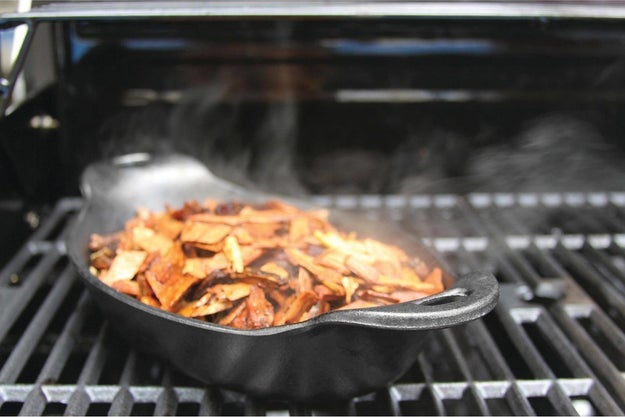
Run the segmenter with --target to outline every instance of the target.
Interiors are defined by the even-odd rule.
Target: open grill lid
[[[334,18],[419,17],[452,18],[460,17],[483,18],[583,18],[594,19],[598,18],[621,19],[625,17],[625,4],[615,2],[541,1],[514,1],[510,2],[470,1],[434,1],[414,2],[392,1],[357,1],[310,2],[301,0],[293,1],[255,1],[233,2],[222,0],[210,2],[190,1],[173,2],[155,1],[136,1],[132,2],[114,1],[60,1],[35,7],[30,11],[19,13],[7,13],[2,16],[0,22],[8,23],[12,21],[37,20],[70,20],[158,18],[226,18],[263,17],[267,18],[284,17],[310,18],[329,17]]]

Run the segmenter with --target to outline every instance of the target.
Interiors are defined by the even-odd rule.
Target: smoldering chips
[[[254,329],[303,321],[335,309],[365,308],[415,300],[444,290],[441,268],[430,269],[420,259],[410,257],[400,248],[367,238],[359,240],[354,233],[343,233],[329,223],[327,210],[304,211],[280,201],[271,200],[261,205],[247,205],[240,202],[219,202],[209,199],[201,204],[196,201],[186,202],[182,208],[165,207],[162,213],[139,209],[135,217],[127,221],[124,230],[106,235],[92,234],[89,246],[91,272],[107,285],[148,305],[185,316],[243,329]]]

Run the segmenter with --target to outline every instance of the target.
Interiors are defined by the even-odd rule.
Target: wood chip
[[[285,282],[288,281],[289,277],[289,272],[285,269],[281,267],[274,262],[270,262],[265,264],[259,269],[263,272],[269,273],[277,276],[282,279],[281,280]]]
[[[226,257],[223,253],[219,253],[209,258],[186,258],[182,273],[191,275],[197,278],[203,278],[211,274],[213,271],[225,269],[228,267],[229,263]]]
[[[260,328],[272,326],[274,319],[274,306],[266,299],[264,291],[260,288],[256,286],[252,286],[249,296],[247,299],[248,321],[248,325],[254,328]]]
[[[171,309],[188,288],[198,280],[197,277],[182,273],[185,261],[180,246],[174,246],[171,250],[166,253],[155,258],[145,273],[146,279],[160,303],[166,308]]]
[[[380,275],[379,271],[375,269],[375,267],[364,262],[360,259],[351,255],[346,257],[345,265],[350,271],[369,282],[374,283],[378,281]]]
[[[134,278],[145,260],[147,256],[147,252],[143,251],[118,251],[110,267],[102,277],[102,281],[108,285],[111,285],[117,281],[124,280],[130,280]]]
[[[312,278],[309,272],[305,268],[301,267],[298,270],[298,280],[297,291],[298,293],[311,292],[313,288],[313,283]]]
[[[310,235],[310,227],[309,220],[305,217],[297,217],[291,222],[289,230],[289,239],[293,242],[298,241]]]
[[[297,322],[301,316],[315,304],[318,300],[317,295],[313,292],[306,292],[300,294],[296,296],[292,302],[288,304],[288,306],[283,317],[280,318],[279,322],[274,322],[274,324],[278,325]]]
[[[174,243],[170,238],[162,234],[156,232],[152,229],[140,226],[132,229],[132,237],[135,244],[141,249],[148,252],[159,252],[163,254],[170,250]]]
[[[244,264],[242,254],[238,242],[234,236],[230,236],[226,238],[224,246],[224,253],[229,263],[229,267],[231,271],[238,273],[243,272],[244,268]]]
[[[351,303],[352,298],[355,292],[358,288],[359,287],[359,283],[354,279],[346,276],[344,276],[341,281],[343,286],[345,290],[345,303],[347,304]]]
[[[218,319],[217,323],[221,325],[227,326],[231,324],[235,319],[238,316],[245,310],[248,304],[244,301],[238,304],[227,312],[228,313]]]
[[[120,280],[122,281],[117,281],[112,284],[112,287],[118,291],[129,295],[136,296],[140,295],[140,289],[139,285],[136,281],[128,280]]]
[[[184,227],[181,233],[181,242],[191,242],[209,245],[219,243],[232,231],[232,227],[224,224],[208,224],[197,222],[187,222]]]

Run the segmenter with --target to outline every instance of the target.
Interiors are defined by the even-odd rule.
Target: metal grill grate
[[[390,218],[424,237],[460,273],[480,268],[493,271],[502,283],[501,299],[495,311],[486,318],[461,327],[441,331],[431,338],[416,365],[392,387],[329,407],[310,408],[295,404],[256,400],[237,393],[208,387],[184,376],[160,362],[134,351],[116,336],[89,301],[66,258],[64,240],[69,222],[82,203],[77,199],[63,199],[42,225],[0,272],[0,415],[153,415],[258,414],[453,415],[458,414],[511,415],[618,415],[625,409],[625,193],[478,194],[467,196],[316,196],[318,204],[362,210],[369,216]]]

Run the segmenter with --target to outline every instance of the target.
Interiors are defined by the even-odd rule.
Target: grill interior
[[[116,336],[112,325],[104,321],[91,303],[65,255],[64,238],[72,218],[81,206],[81,199],[63,198],[0,272],[0,415],[238,415],[346,414],[355,415],[467,415],[619,415],[625,408],[625,250],[625,193],[583,193],[431,195],[339,195],[314,197],[319,205],[360,209],[368,216],[391,218],[424,237],[424,242],[439,251],[457,273],[483,269],[494,272],[501,282],[501,298],[495,311],[487,317],[464,326],[432,334],[415,367],[389,388],[327,407],[265,401],[202,384],[184,376],[159,361],[134,351]],[[532,291],[543,296],[530,297]]]
[[[39,2],[31,12],[0,15],[0,43],[18,22],[38,29],[25,37],[31,51],[17,59],[28,94],[10,103],[7,99],[19,73],[0,73],[0,109],[11,104],[7,117],[0,117],[0,324],[0,415],[532,415],[622,415],[625,411],[625,231],[624,155],[625,69],[625,6],[618,3],[448,2],[266,2]],[[65,237],[81,204],[78,187],[80,173],[90,162],[134,152],[185,152],[199,159],[218,175],[249,186],[312,198],[321,206],[357,209],[367,216],[388,218],[424,239],[459,274],[482,269],[494,273],[502,285],[497,308],[482,320],[432,334],[413,368],[389,388],[337,404],[307,405],[266,401],[202,384],[129,347],[91,303],[66,256]]]

